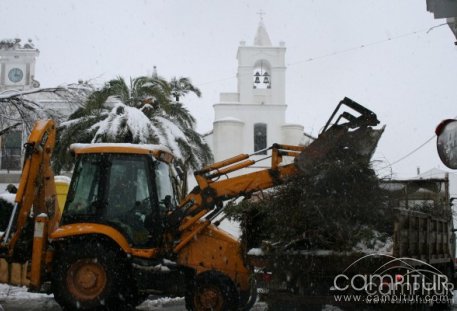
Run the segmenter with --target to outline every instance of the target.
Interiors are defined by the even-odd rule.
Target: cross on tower
[[[255,14],[258,14],[260,18],[260,20],[263,20],[263,15],[267,14],[262,10],[260,10],[260,11]]]

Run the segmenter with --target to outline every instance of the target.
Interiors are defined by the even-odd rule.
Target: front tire
[[[52,276],[52,289],[56,301],[61,305],[64,310],[91,310],[96,309],[117,310],[128,309],[130,308],[127,297],[128,289],[126,285],[128,282],[128,271],[125,260],[112,248],[104,244],[91,242],[70,244],[67,247],[59,249],[54,260]]]
[[[215,310],[216,311],[233,311],[238,310],[239,302],[239,294],[232,280],[220,272],[214,271],[207,271],[197,276],[193,283],[189,288],[185,297],[186,303],[186,308],[190,310],[197,311]]]

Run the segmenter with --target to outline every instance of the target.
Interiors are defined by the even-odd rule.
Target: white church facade
[[[214,114],[213,130],[204,137],[212,150],[216,162],[241,153],[253,154],[257,153],[257,158],[265,157],[268,152],[263,150],[275,143],[297,145],[306,145],[310,138],[305,135],[303,125],[287,123],[285,117],[287,107],[286,102],[286,69],[285,58],[286,48],[284,42],[280,42],[278,46],[273,46],[262,19],[259,24],[253,45],[247,45],[244,41],[240,42],[237,54],[238,65],[237,76],[238,91],[231,93],[221,93],[219,102],[213,105],[214,109]]]

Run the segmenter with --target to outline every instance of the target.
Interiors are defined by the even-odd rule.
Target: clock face
[[[23,72],[21,69],[17,68],[13,68],[9,71],[8,76],[9,80],[14,83],[16,83],[22,80],[23,76]]]

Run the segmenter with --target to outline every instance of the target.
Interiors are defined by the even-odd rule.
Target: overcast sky
[[[218,101],[219,93],[236,91],[236,54],[240,40],[252,45],[259,19],[258,10],[265,11],[264,21],[273,45],[285,40],[287,49],[286,58],[287,122],[304,124],[307,132],[317,135],[339,100],[347,96],[376,112],[386,128],[374,159],[382,161],[380,168],[401,158],[431,137],[438,122],[457,115],[457,88],[454,80],[457,69],[457,49],[453,44],[455,39],[448,27],[429,28],[443,23],[426,10],[426,0],[360,0],[234,1],[212,0],[153,1],[29,0],[0,0],[0,38],[31,38],[40,52],[36,67],[36,78],[44,88],[74,82],[80,79],[101,83],[117,76],[128,78],[151,73],[155,64],[161,77],[188,76],[203,93],[202,98],[188,97],[185,102],[187,107],[198,120],[198,130],[205,133],[212,128],[213,114],[212,105]],[[396,177],[407,177],[415,175],[418,166],[422,172],[434,167],[444,168],[437,157],[434,139],[420,150],[392,167]]]

